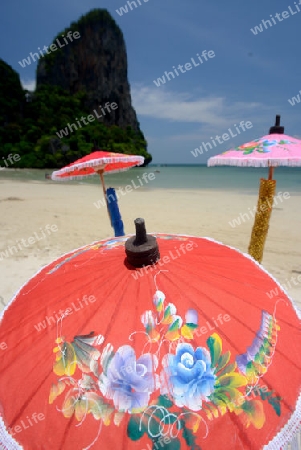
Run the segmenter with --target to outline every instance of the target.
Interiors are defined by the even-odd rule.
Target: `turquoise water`
[[[143,183],[142,189],[191,189],[230,190],[241,191],[252,194],[258,192],[259,182],[260,178],[267,178],[269,169],[263,168],[215,167],[197,166],[160,166],[152,165],[145,168],[135,168],[128,171],[115,174],[106,174],[105,177],[107,187],[122,187],[134,182],[138,187]],[[277,181],[277,191],[283,191],[301,193],[301,168],[295,168],[284,167],[275,169],[274,176]],[[41,170],[21,169],[23,170],[0,171],[0,181],[3,179],[9,179],[23,181],[41,181],[51,183],[57,183],[50,180],[45,180],[45,173],[51,173],[51,170]],[[93,176],[82,180],[72,181],[66,181],[63,183],[84,184],[99,184],[99,176]],[[148,173],[153,172],[155,179],[146,184],[141,178],[144,172]],[[142,181],[139,185],[139,179]]]

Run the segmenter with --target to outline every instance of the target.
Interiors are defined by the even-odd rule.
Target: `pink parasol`
[[[280,126],[280,116],[277,114],[275,125],[270,128],[270,134],[242,145],[210,158],[207,163],[208,166],[225,165],[244,167],[269,167],[269,175],[268,180],[261,179],[258,204],[249,248],[249,252],[257,261],[262,262],[263,250],[269,226],[269,221],[272,209],[270,206],[272,204],[276,186],[276,182],[273,178],[273,172],[275,167],[280,166],[301,167],[301,140],[295,138],[284,134],[284,127]]]
[[[209,159],[208,164],[209,166],[218,165],[225,165],[247,167],[259,167],[284,166],[301,167],[301,140],[292,137],[284,134],[274,134],[264,136],[225,152],[220,155],[215,156]]]

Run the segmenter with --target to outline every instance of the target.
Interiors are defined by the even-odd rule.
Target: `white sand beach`
[[[97,209],[94,203],[103,198],[101,186],[85,184],[56,184],[52,182],[22,182],[0,179],[0,186],[0,252],[8,252],[0,261],[1,284],[0,291],[0,309],[4,307],[20,287],[41,268],[62,254],[97,240],[113,236],[113,231],[110,225],[105,206]],[[212,238],[247,253],[253,222],[252,218],[233,228],[229,223],[242,213],[246,213],[257,204],[257,196],[238,193],[207,190],[180,190],[158,189],[146,192],[138,189],[119,199],[119,205],[127,234],[134,233],[134,219],[141,216],[145,219],[148,232],[162,232],[186,234]],[[301,306],[301,284],[297,278],[301,271],[301,222],[300,195],[292,194],[290,198],[274,207],[264,254],[263,265],[280,283],[285,285],[290,296]],[[7,251],[12,245],[17,246],[17,251]]]

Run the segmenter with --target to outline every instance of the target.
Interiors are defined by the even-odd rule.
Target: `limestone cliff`
[[[96,9],[91,11],[57,36],[52,43],[58,48],[51,52],[51,47],[47,48],[49,53],[39,60],[37,71],[37,88],[46,84],[60,87],[72,94],[85,90],[87,96],[85,104],[89,113],[108,102],[117,102],[118,108],[100,119],[106,126],[116,125],[122,127],[131,126],[136,132],[140,131],[135,111],[131,104],[130,88],[127,77],[127,57],[125,44],[122,32],[112,17],[105,9]],[[67,36],[68,31],[79,33],[80,37],[71,41]]]

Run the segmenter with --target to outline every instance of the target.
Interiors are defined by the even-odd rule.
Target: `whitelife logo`
[[[6,350],[8,348],[7,344],[3,341],[4,342],[0,342],[0,350]]]
[[[301,89],[298,94],[290,99],[288,99],[288,103],[289,102],[291,106],[295,106],[295,104],[299,104],[301,100],[300,93],[301,95]]]
[[[82,121],[84,125],[88,125],[92,122],[104,116],[100,115],[99,115],[96,109],[94,109],[93,113],[95,113],[95,117],[93,114],[89,115],[86,117],[82,116],[79,120],[78,118],[75,119],[78,125],[77,127],[75,123],[68,123],[66,128],[62,129],[58,132],[56,132],[57,136],[61,139],[65,136],[67,136],[74,131],[78,131],[78,127],[82,128],[80,121]],[[118,105],[114,102],[111,103],[107,102],[104,106],[105,110],[106,108],[108,112],[111,112],[111,109],[114,110],[118,108]],[[99,107],[104,115],[107,115],[102,107],[103,106],[99,106]],[[87,124],[86,120],[87,118],[88,122]],[[74,129],[71,128],[74,127]]]
[[[187,73],[185,72],[194,68],[192,67],[197,67],[204,63],[206,61],[208,61],[208,58],[213,58],[215,57],[215,53],[211,50],[207,52],[207,50],[205,50],[201,53],[201,57],[198,52],[197,55],[198,58],[199,62],[198,64],[193,57],[189,60],[193,63],[193,65],[189,62],[184,65],[179,64],[177,68],[173,66],[174,71],[173,72],[169,72],[165,71],[162,77],[157,78],[157,80],[153,80],[154,84],[158,87],[159,87],[167,82],[166,81],[165,76],[169,82],[171,79],[170,77],[171,75],[173,80],[175,77],[175,73],[178,77],[180,74],[178,70],[182,73]],[[183,67],[185,67],[185,71],[184,69]]]
[[[195,242],[187,241],[189,242],[185,244],[183,243],[178,247],[174,247],[176,255],[175,255],[171,249],[168,254],[169,255],[165,255],[154,264],[155,265],[144,266],[140,269],[138,269],[132,273],[132,277],[136,280],[140,277],[142,277],[149,272],[151,272],[156,269],[170,263],[172,260],[176,260],[177,259],[186,253],[186,251],[191,251],[194,247],[198,247],[198,246]]]
[[[209,333],[210,331],[214,331],[217,327],[218,328],[225,323],[223,322],[228,322],[232,319],[231,318],[228,314],[219,314],[217,318],[212,317],[212,322],[206,321],[206,324],[203,326],[201,326],[196,330],[195,335],[198,337],[202,336],[201,335]]]
[[[141,7],[142,5],[142,4],[140,0],[133,1],[127,1],[127,4],[122,7],[118,8],[120,9],[115,10],[119,16],[123,16],[123,14],[125,14],[129,12],[128,7],[129,5],[131,11],[132,10],[133,10],[132,4],[133,5],[135,6],[135,9],[138,8],[137,3],[135,2],[137,1],[138,2]],[[143,0],[144,2],[145,3],[149,1],[150,0]]]
[[[152,181],[156,178],[154,173],[153,172],[147,173],[146,172],[142,175],[142,179],[138,176],[137,175],[138,182],[139,180],[140,186],[136,185],[134,180],[131,180],[132,187],[131,185],[126,185],[125,188],[118,188],[115,192],[116,196],[119,201],[120,197],[118,194],[119,193],[123,194],[121,195],[123,196],[133,191],[133,188],[137,189],[143,186],[143,180],[147,185],[148,181]],[[106,201],[104,197],[93,204],[99,210],[102,206],[106,206]],[[106,195],[107,200],[110,205],[111,201],[115,201],[113,194],[108,194],[110,195]],[[124,190],[125,192],[122,191]]]
[[[173,441],[171,440],[176,438],[172,438],[166,435],[162,435],[159,437],[157,437],[156,442],[153,443],[151,447],[150,444],[147,444],[147,447],[141,450],[157,450],[166,448],[166,445],[164,444],[169,444]],[[169,448],[169,445],[168,446]]]
[[[210,333],[218,328],[224,324],[224,322],[229,322],[231,319],[230,315],[226,314],[222,314],[220,313],[216,318],[214,317],[211,318],[211,321],[206,321],[206,323],[201,325],[201,323],[198,328],[193,334],[197,337]],[[183,336],[179,338],[178,342],[181,343],[186,343],[186,341],[184,337]]]
[[[20,161],[21,158],[19,154],[9,154],[6,158],[4,157],[1,158],[4,160],[5,167],[0,166],[0,170],[4,170],[4,169],[9,167],[8,160],[11,166],[12,165],[16,162]]]
[[[81,310],[90,304],[96,302],[96,297],[93,295],[88,296],[84,295],[82,299],[77,298],[77,302],[72,302],[71,306],[65,310],[60,309],[57,313],[53,310],[53,315],[56,317],[50,316],[45,316],[45,319],[34,326],[35,329],[39,332],[43,330],[48,326],[57,324],[57,322],[63,318]]]
[[[247,122],[241,121],[239,125],[234,124],[234,126],[238,134],[233,134],[231,128],[228,129],[229,134],[225,132],[222,136],[216,135],[216,138],[210,137],[211,141],[215,148],[217,145],[216,140],[218,144],[222,144],[230,139],[230,135],[232,137],[236,137],[237,135],[241,133],[241,132],[238,127],[240,127],[242,131],[246,131],[246,129],[249,129],[253,127],[253,126],[252,122],[248,121]],[[203,151],[202,146],[204,149],[206,153],[208,150],[207,146],[209,146],[209,149],[212,150],[212,146],[210,142],[205,142],[207,143],[202,142],[199,148],[197,148],[193,150],[191,150],[192,156],[196,157],[203,154]]]
[[[247,221],[251,219],[249,218],[254,218],[257,211],[257,206],[256,204],[253,208],[253,212],[249,207],[249,213],[240,213],[240,217],[238,217],[228,222],[231,227],[234,228],[242,224],[242,222],[246,222]],[[260,212],[264,212],[268,209],[270,209],[277,205],[278,203],[277,196],[281,203],[282,203],[284,198],[285,199],[289,199],[291,195],[287,192],[281,193],[283,192],[280,192],[274,197],[272,205],[270,204],[269,200],[267,200],[267,204],[262,204],[260,207]],[[283,195],[283,200],[282,198]]]
[[[42,413],[38,413],[34,412],[31,417],[30,419],[29,416],[26,416],[26,420],[21,420],[20,425],[17,425],[12,428],[8,428],[8,432],[9,432],[11,436],[13,436],[17,433],[19,433],[28,428],[37,424],[41,421],[45,419],[45,415]],[[34,421],[34,423],[31,422]]]
[[[52,43],[49,47],[45,45],[42,49],[46,52],[44,53],[38,46],[39,53],[34,53],[30,52],[30,55],[26,58],[21,61],[18,62],[21,66],[23,68],[30,65],[32,61],[34,62],[37,60],[34,58],[40,59],[40,58],[45,56],[45,54],[49,54],[55,51],[59,49],[57,48],[62,48],[69,44],[68,40],[66,39],[64,35],[60,36],[65,40],[65,44],[61,45],[59,38],[57,38],[56,41],[58,45]],[[73,37],[74,39],[78,39],[81,37],[79,32],[73,32],[73,34],[70,30],[67,34],[67,38],[72,42],[73,42]],[[50,51],[47,49],[50,48]]]
[[[296,9],[297,10],[293,11],[291,6],[288,6],[289,13],[288,11],[284,11],[281,13],[276,13],[274,16],[270,14],[270,16],[271,20],[267,19],[268,20],[261,20],[262,24],[258,25],[253,28],[249,30],[255,35],[259,34],[257,33],[261,33],[266,29],[270,28],[275,25],[276,25],[284,20],[289,18],[294,15],[299,13],[301,10],[299,7],[301,4],[301,0],[299,0],[299,3],[294,2]],[[278,21],[277,23],[275,19],[275,17]],[[269,27],[267,25],[268,23]]]
[[[287,291],[292,288],[291,282],[295,283],[294,284],[294,286],[300,285],[301,281],[301,274],[297,276],[299,277],[292,276],[289,282],[287,278],[286,283],[282,284],[283,289]],[[274,297],[276,297],[281,294],[281,291],[277,288],[275,288],[266,293],[269,298],[271,299]]]
[[[34,232],[34,237],[32,236],[27,239],[22,239],[16,242],[16,245],[9,247],[4,251],[0,251],[0,261],[2,261],[6,256],[6,258],[15,253],[12,252],[18,253],[18,251],[23,249],[23,247],[27,247],[36,243],[36,242],[44,239],[52,233],[57,232],[58,228],[56,224],[51,225],[47,224],[44,231],[41,227],[40,230],[40,234],[39,236],[39,232]]]

